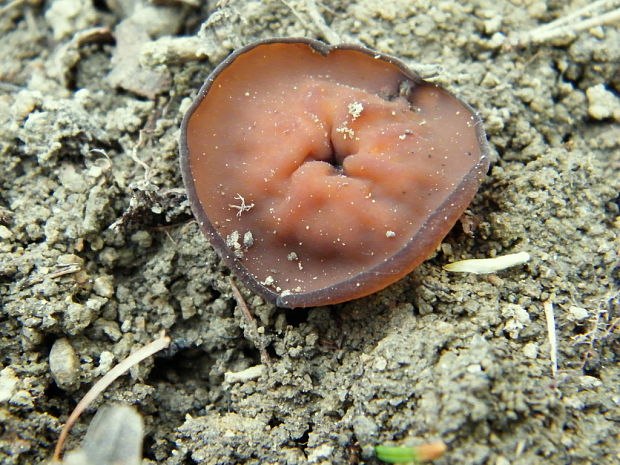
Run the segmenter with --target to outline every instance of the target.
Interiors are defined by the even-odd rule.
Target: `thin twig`
[[[615,0],[597,0],[592,3],[560,17],[553,21],[535,29],[538,31],[542,31],[568,25],[578,19],[595,11],[604,6],[614,6]]]
[[[271,362],[270,357],[266,349],[266,343],[260,335],[256,321],[237,286],[230,277],[229,280],[234,297],[243,314],[246,321],[249,327],[249,334],[248,335],[250,340],[259,351],[262,363],[267,364]]]
[[[18,284],[18,288],[22,289],[41,283],[44,279],[49,278],[53,279],[61,277],[67,275],[76,273],[82,270],[82,266],[79,264],[60,264],[55,266],[55,271],[51,271],[44,274],[26,278],[24,281]]]
[[[317,28],[330,45],[336,45],[342,42],[340,36],[329,27],[326,22],[324,18],[319,11],[316,2],[313,0],[305,0],[308,15]]]
[[[595,27],[620,21],[620,8],[615,8],[620,5],[620,0],[598,0],[588,5],[576,10],[561,17],[551,22],[538,27],[529,31],[515,33],[510,35],[507,40],[508,47],[519,47],[527,45],[531,43],[539,43],[547,41],[560,36],[574,34]],[[593,15],[587,19],[583,17]],[[606,12],[603,10],[612,10]]]
[[[8,11],[16,7],[17,7],[26,2],[26,0],[14,0],[1,7],[0,8],[0,15],[2,15]]]
[[[305,11],[313,24],[314,28],[310,27],[309,26],[304,18],[296,7],[286,0],[280,0],[284,5],[290,9],[304,27],[308,29],[314,29],[317,33],[321,34],[326,41],[331,45],[336,45],[342,42],[340,36],[328,26],[325,20],[319,11],[315,0],[303,0],[305,7]]]
[[[613,319],[608,325],[606,330],[605,331],[605,338],[610,336],[611,335],[615,332],[616,328],[620,326],[620,317]]]
[[[539,31],[532,31],[531,36],[533,42],[544,42],[561,35],[575,33],[595,27],[620,21],[620,9],[618,9],[613,11],[585,20],[576,23],[572,25],[568,25],[562,26],[548,30]]]
[[[546,320],[548,338],[551,363],[552,376],[556,377],[558,369],[557,350],[556,325],[555,326],[554,310],[553,305],[551,301],[547,301],[543,303]]]
[[[136,163],[141,166],[144,170],[144,181],[149,183],[151,178],[151,169],[149,165],[138,157],[137,153],[138,149],[144,145],[145,139],[145,133],[149,131],[145,129],[141,129],[139,132],[139,136],[138,140],[136,144],[132,149],[130,155],[131,159]]]
[[[145,359],[168,347],[171,339],[163,333],[160,337],[131,354],[108,372],[92,386],[79,402],[69,417],[62,430],[55,448],[53,457],[55,461],[60,461],[61,452],[69,432],[74,424],[81,414],[96,397],[100,394],[115,380],[131,368]]]

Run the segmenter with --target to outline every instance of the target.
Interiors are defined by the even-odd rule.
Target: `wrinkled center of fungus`
[[[354,277],[397,254],[423,226],[427,218],[445,201],[481,157],[471,112],[450,95],[432,85],[419,85],[405,78],[399,67],[353,50],[334,50],[324,57],[303,44],[270,44],[257,47],[242,54],[220,72],[187,124],[187,138],[191,170],[199,200],[213,227],[257,281],[279,292],[310,292]]]

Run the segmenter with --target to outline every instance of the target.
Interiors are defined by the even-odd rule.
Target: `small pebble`
[[[374,368],[378,371],[383,371],[386,369],[387,365],[387,361],[384,357],[378,356],[377,357],[374,362]]]
[[[536,359],[538,354],[538,346],[536,343],[530,342],[523,347],[523,352],[526,357],[532,359]]]
[[[593,389],[600,387],[603,383],[601,380],[595,377],[585,375],[578,378],[579,384],[582,388]]]
[[[9,400],[13,396],[17,390],[19,380],[16,375],[15,371],[10,366],[0,370],[0,402],[4,402]]]
[[[93,290],[98,296],[109,298],[113,296],[114,294],[113,278],[108,275],[98,276],[94,281],[93,286]]]
[[[104,351],[100,353],[99,362],[98,366],[94,370],[96,376],[102,376],[109,372],[112,368],[114,363],[115,358],[113,353],[109,351]]]
[[[0,225],[0,239],[8,239],[12,237],[13,235],[11,231],[6,227],[2,225]]]
[[[264,373],[266,368],[265,365],[259,364],[238,372],[226,372],[224,375],[224,379],[226,383],[247,382],[258,378]]]
[[[589,312],[584,308],[573,306],[568,309],[568,319],[572,321],[582,321],[588,318],[589,316]]]
[[[54,380],[59,387],[63,389],[67,389],[75,385],[78,380],[78,376],[79,362],[76,354],[72,346],[66,338],[62,338],[55,341],[50,352],[49,359],[50,372]]]
[[[143,248],[147,248],[151,247],[152,243],[152,238],[148,231],[138,231],[131,236],[131,241],[139,246]]]
[[[597,120],[613,117],[615,120],[620,121],[620,99],[617,97],[602,84],[598,84],[587,89],[586,94],[588,101],[588,111],[591,117]]]

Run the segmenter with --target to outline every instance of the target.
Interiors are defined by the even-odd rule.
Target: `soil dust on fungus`
[[[166,330],[173,344],[111,385],[73,429],[68,449],[76,448],[97,408],[113,402],[134,405],[143,418],[145,464],[375,463],[374,446],[403,446],[442,441],[449,447],[437,464],[609,464],[618,462],[620,293],[619,289],[620,179],[620,35],[616,2],[496,1],[289,1],[153,2],[141,1],[13,0],[0,7],[0,446],[2,464],[36,464],[50,457],[64,420],[91,385],[119,361]],[[177,144],[181,119],[207,74],[231,52],[255,40],[277,37],[306,37],[332,43],[356,43],[399,58],[429,81],[440,84],[474,107],[483,119],[492,152],[491,169],[468,211],[429,260],[399,282],[372,296],[338,305],[301,310],[277,309],[242,287],[241,291],[255,321],[247,320],[232,293],[229,274],[193,220],[182,187]],[[448,262],[528,251],[531,261],[490,275],[452,274],[442,268]],[[262,352],[271,360],[260,369]],[[589,4],[589,12],[573,14]]]

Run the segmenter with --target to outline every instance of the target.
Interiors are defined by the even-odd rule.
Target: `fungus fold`
[[[304,307],[336,303],[368,295],[402,278],[430,255],[469,204],[488,168],[488,150],[480,119],[470,107],[440,87],[425,81],[396,59],[358,46],[332,46],[306,39],[283,39],[257,42],[235,52],[212,72],[183,120],[181,135],[181,169],[193,212],[218,253],[244,283],[271,302],[284,307]]]

